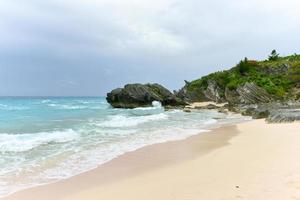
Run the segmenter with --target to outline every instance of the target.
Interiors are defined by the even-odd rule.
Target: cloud
[[[213,71],[230,67],[244,57],[264,59],[271,49],[275,48],[284,55],[300,51],[298,42],[300,14],[298,10],[300,4],[299,0],[267,0],[263,1],[255,0],[213,0],[209,1],[197,0],[188,0],[184,1],[174,0],[50,0],[46,1],[34,0],[0,0],[0,95],[16,95],[20,94],[31,95],[83,95],[104,94],[109,90],[128,82],[160,82],[173,89],[182,86],[182,80],[187,79],[191,80]],[[68,81],[78,83],[69,87]],[[62,83],[67,87],[61,87]]]

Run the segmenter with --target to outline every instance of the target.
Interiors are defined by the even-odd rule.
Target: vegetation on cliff
[[[262,88],[276,100],[282,100],[294,98],[300,98],[300,55],[296,54],[284,57],[280,57],[278,53],[274,49],[268,59],[263,61],[249,60],[246,58],[241,61],[234,67],[228,70],[213,73],[188,83],[185,87],[185,96],[192,96],[192,100],[202,100],[203,96],[205,96],[205,92],[209,86],[211,82],[213,82],[220,98],[226,100],[226,91],[235,91],[247,83],[253,83]]]

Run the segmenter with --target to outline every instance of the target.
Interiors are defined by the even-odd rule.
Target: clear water
[[[187,113],[177,110],[166,111],[158,105],[148,108],[140,108],[129,110],[111,108],[104,98],[86,98],[0,98],[0,197],[21,189],[51,182],[70,177],[94,168],[126,152],[135,150],[147,145],[173,140],[183,139],[199,133],[208,131],[211,127],[229,123],[234,123],[246,119],[240,116],[232,114],[228,115],[222,114],[215,111],[202,111]]]

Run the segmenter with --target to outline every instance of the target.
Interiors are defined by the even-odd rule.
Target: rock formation
[[[118,88],[113,90],[107,94],[107,100],[113,107],[118,108],[131,108],[151,106],[153,101],[157,101],[161,102],[163,106],[182,106],[186,104],[185,102],[177,97],[172,93],[168,90],[162,86],[158,84],[128,84],[123,88]]]

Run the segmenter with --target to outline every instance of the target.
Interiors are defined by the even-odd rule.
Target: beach
[[[268,124],[263,120],[255,120],[234,125],[218,128],[208,133],[196,135],[184,140],[151,145],[132,152],[127,153],[93,170],[59,182],[21,191],[7,197],[3,200],[45,200],[56,199],[65,200],[128,199],[161,199],[165,200],[172,199],[208,199],[212,200],[227,199],[279,199],[300,199],[300,163],[298,156],[300,149],[300,123],[282,124]]]

